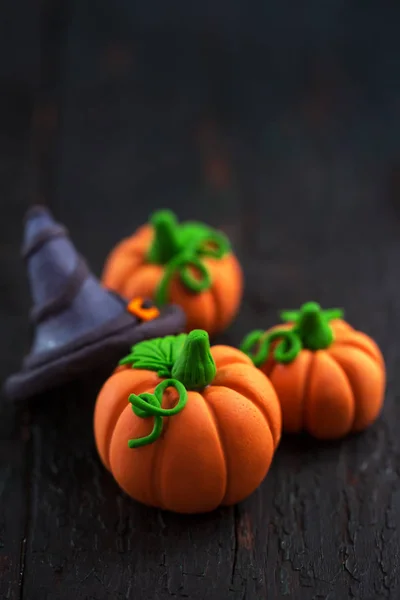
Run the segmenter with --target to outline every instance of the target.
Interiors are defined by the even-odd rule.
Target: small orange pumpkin
[[[281,434],[281,413],[276,393],[268,380],[241,351],[227,346],[215,346],[210,349],[208,334],[202,330],[195,330],[189,333],[139,342],[104,385],[97,399],[94,416],[94,431],[97,448],[102,461],[124,491],[137,500],[148,505],[180,513],[198,513],[210,511],[221,505],[232,505],[244,499],[256,489],[267,473]]]
[[[150,223],[143,226],[130,237],[119,243],[107,259],[102,278],[103,285],[125,297],[144,296],[154,299],[157,305],[162,306],[168,302],[182,306],[187,316],[187,331],[197,328],[205,329],[210,335],[223,331],[233,320],[239,308],[242,296],[243,280],[242,271],[238,261],[231,251],[229,242],[225,235],[201,223],[193,222],[178,223],[174,214],[170,211],[158,211],[150,218]]]
[[[324,439],[339,438],[349,433],[363,430],[375,421],[383,405],[386,379],[384,359],[376,343],[365,334],[355,330],[342,319],[343,311],[334,309],[323,311],[317,303],[310,302],[303,305],[299,311],[283,312],[281,317],[285,324],[273,328],[266,332],[256,331],[249,334],[241,344],[242,351],[251,356],[254,363],[268,376],[276,391],[281,405],[284,431],[295,433],[304,429],[317,438]],[[252,349],[258,346],[258,350],[254,354]]]

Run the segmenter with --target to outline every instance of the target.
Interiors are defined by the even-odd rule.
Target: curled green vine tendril
[[[293,331],[281,329],[278,329],[268,335],[263,331],[259,330],[251,332],[243,341],[240,347],[242,351],[250,357],[255,366],[260,367],[267,359],[269,355],[271,344],[280,338],[281,342],[276,347],[274,351],[274,357],[277,362],[288,363],[295,359],[302,348],[301,342],[298,336]],[[254,347],[258,348],[257,351],[253,352]]]
[[[208,238],[204,240],[198,245],[188,250],[184,250],[169,261],[166,266],[163,276],[157,288],[155,295],[155,300],[158,305],[162,306],[168,302],[168,293],[170,284],[175,275],[178,273],[182,284],[189,290],[194,293],[199,293],[210,288],[212,284],[212,279],[209,270],[202,259],[206,257],[221,259],[229,250],[229,242],[223,235],[218,232],[212,232]],[[198,274],[197,278],[192,272],[193,268]]]
[[[250,332],[243,341],[240,347],[242,351],[250,357],[255,366],[260,367],[267,359],[270,353],[271,346],[275,341],[280,340],[273,352],[273,357],[277,362],[285,364],[292,362],[298,355],[303,348],[315,351],[326,348],[331,345],[334,340],[334,335],[330,324],[331,320],[342,318],[344,313],[341,309],[333,309],[323,310],[315,301],[304,304],[298,311],[283,311],[280,318],[285,322],[293,322],[293,327],[289,329],[276,329],[268,333],[261,330]]]
[[[220,259],[231,250],[228,238],[221,232],[214,230],[199,223],[187,223],[179,224],[174,214],[170,211],[158,211],[150,219],[154,229],[154,239],[147,256],[147,261],[165,266],[164,273],[155,293],[155,300],[159,307],[167,303],[170,284],[175,275],[178,274],[183,285],[193,293],[200,293],[210,288],[212,284],[211,275],[203,260],[205,257]],[[197,274],[192,274],[194,269]]]
[[[163,427],[163,417],[170,417],[179,413],[186,405],[188,396],[186,388],[182,383],[175,379],[166,379],[159,384],[155,389],[153,394],[149,393],[143,393],[139,395],[131,394],[128,399],[132,406],[132,409],[135,415],[142,418],[154,417],[154,424],[152,432],[148,435],[141,438],[128,440],[128,448],[137,448],[154,442],[160,437]],[[162,403],[163,393],[169,387],[174,387],[177,391],[179,396],[177,404],[172,409],[162,409]]]

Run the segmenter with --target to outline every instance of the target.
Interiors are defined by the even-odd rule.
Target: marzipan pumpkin
[[[197,328],[205,329],[211,336],[224,330],[234,318],[239,308],[242,296],[243,280],[241,268],[231,249],[229,241],[224,234],[201,223],[193,222],[178,223],[174,214],[170,211],[157,211],[150,219],[150,223],[143,226],[129,238],[118,244],[107,259],[102,279],[103,285],[127,298],[142,296],[152,298],[159,307],[169,302],[181,306],[187,315],[187,331]]]
[[[339,438],[351,432],[358,432],[368,427],[378,416],[383,404],[386,378],[384,360],[376,343],[365,334],[355,330],[342,319],[344,313],[340,310],[322,310],[317,303],[309,302],[296,311],[282,312],[281,317],[285,323],[266,332],[254,331],[244,339],[241,348],[269,378],[277,393],[282,408],[283,430],[287,432],[299,432],[304,429],[317,438],[324,439]]]
[[[139,342],[106,382],[100,392],[95,406],[94,429],[97,448],[103,463],[126,493],[144,504],[180,513],[200,513],[210,511],[221,505],[232,505],[244,499],[256,489],[267,473],[281,434],[281,414],[278,399],[270,382],[240,350],[225,346],[210,347],[208,334],[202,330],[195,330],[189,333]]]

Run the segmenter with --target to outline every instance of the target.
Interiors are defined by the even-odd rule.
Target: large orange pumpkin
[[[342,319],[343,312],[335,309],[323,311],[317,303],[309,302],[298,311],[281,313],[284,325],[275,327],[266,332],[256,331],[249,334],[240,347],[269,378],[277,393],[281,405],[284,431],[295,433],[304,429],[317,438],[324,439],[339,438],[351,432],[358,432],[369,426],[378,416],[383,404],[386,378],[384,360],[376,343],[365,334],[355,330]]]
[[[180,305],[187,315],[187,331],[197,328],[205,329],[210,335],[223,331],[231,322],[238,311],[242,296],[243,280],[241,268],[238,261],[231,250],[229,242],[225,235],[201,223],[193,222],[178,223],[174,214],[170,211],[158,211],[150,218],[150,223],[143,226],[130,237],[119,243],[107,259],[102,279],[105,286],[128,298],[138,296],[151,297],[160,307],[168,302]]]
[[[132,354],[121,361],[121,365],[107,381],[100,392],[95,406],[94,423],[95,440],[102,461],[124,491],[135,499],[145,504],[180,513],[198,513],[210,511],[221,505],[231,505],[244,499],[256,489],[267,473],[281,434],[281,413],[276,393],[268,380],[241,351],[227,346],[215,346],[210,349],[208,334],[200,329],[189,333],[141,342],[132,348]]]

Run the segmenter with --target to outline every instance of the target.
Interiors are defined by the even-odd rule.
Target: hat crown
[[[69,275],[73,272],[79,257],[72,243],[67,236],[67,231],[55,221],[47,209],[40,207],[35,207],[28,212],[26,217],[23,246],[23,253],[26,257],[31,295],[35,305],[41,305],[53,297],[57,296]]]
[[[49,211],[43,207],[33,207],[26,216],[23,247],[23,251],[26,261],[32,299],[34,304],[32,314],[35,325],[33,344],[31,350],[31,355],[57,348],[66,344],[96,328],[100,327],[106,322],[121,315],[123,300],[107,292],[90,272],[82,270],[82,260],[68,236],[67,232],[60,224],[56,223]]]

